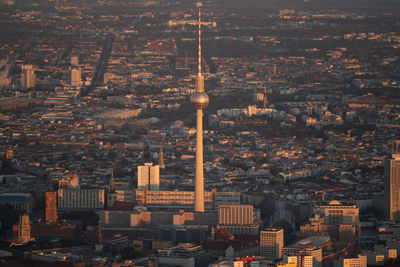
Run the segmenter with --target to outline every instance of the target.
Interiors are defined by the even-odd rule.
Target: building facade
[[[54,223],[57,222],[58,217],[57,212],[57,192],[55,191],[51,192],[46,192],[45,195],[46,201],[45,218],[46,222]]]
[[[105,204],[105,193],[103,189],[58,189],[58,208],[63,209],[74,209],[78,210],[83,209],[103,209]]]
[[[260,233],[260,255],[265,257],[270,260],[275,260],[273,261],[279,260],[282,256],[282,251],[284,244],[284,230],[280,228],[267,228],[269,229],[261,230]]]
[[[138,184],[138,190],[143,190],[158,191],[159,189],[159,165],[155,165],[154,167],[152,163],[145,163],[145,165],[143,166],[138,166],[137,176]]]
[[[385,217],[390,220],[400,220],[400,153],[395,153],[397,154],[392,154],[392,158],[386,159],[385,164],[384,177],[385,207]]]
[[[36,77],[34,70],[32,65],[24,65],[20,68],[22,69],[21,78],[21,87],[25,89],[27,89],[35,87]]]

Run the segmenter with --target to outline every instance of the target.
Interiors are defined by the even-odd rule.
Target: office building
[[[58,189],[58,209],[73,210],[98,209],[103,209],[105,204],[105,197],[103,189]]]
[[[367,267],[367,256],[359,255],[358,256],[357,258],[345,258],[337,260],[334,263],[334,267]]]
[[[386,159],[385,163],[384,176],[384,190],[385,194],[384,199],[385,217],[390,220],[396,220],[394,221],[400,220],[400,153],[394,153],[391,158]]]
[[[30,213],[33,206],[33,199],[30,193],[3,193],[1,194],[0,195],[0,206],[6,205],[10,205],[14,207],[16,209],[25,212]]]
[[[254,220],[253,210],[253,206],[251,205],[220,205],[219,208],[219,213],[218,224],[227,225],[245,225],[252,224]]]
[[[300,267],[321,267],[322,265],[322,248],[315,247],[309,246],[305,247],[299,246],[291,246],[291,247],[283,249],[283,259],[285,263],[295,263]]]
[[[319,215],[324,218],[324,224],[359,224],[359,209],[355,203],[350,201],[340,201],[334,200],[329,202],[325,201],[319,202],[314,203],[314,213]]]
[[[195,195],[194,191],[153,191],[135,190],[133,198],[137,204],[147,207],[152,208],[152,210],[158,209],[167,210],[178,210],[182,209],[189,210],[187,209],[193,210]],[[241,194],[238,192],[220,192],[213,190],[210,192],[205,192],[204,195],[205,206],[206,210],[213,210],[217,209],[220,205],[229,203],[237,205],[240,204],[240,198]]]
[[[282,251],[284,244],[284,230],[281,228],[267,228],[269,229],[261,230],[260,233],[260,255],[265,257],[270,260],[276,261],[282,258]]]
[[[54,223],[57,222],[58,217],[57,212],[57,192],[55,191],[51,191],[53,192],[45,192],[46,204],[45,214],[45,218],[46,222]]]
[[[154,167],[152,163],[145,163],[144,166],[138,166],[137,176],[138,186],[138,190],[143,190],[158,191],[159,189],[159,165],[155,165]]]
[[[21,68],[21,86],[23,89],[27,89],[35,87],[36,80],[36,76],[32,65],[23,65]]]
[[[253,205],[219,205],[218,222],[218,228],[226,230],[233,234],[252,235],[258,235],[261,221],[255,222],[254,217]]]
[[[79,68],[73,68],[71,71],[71,86],[79,87],[82,86],[81,73],[81,69]]]
[[[158,162],[161,169],[165,169],[164,156],[162,147],[161,146],[158,157]]]

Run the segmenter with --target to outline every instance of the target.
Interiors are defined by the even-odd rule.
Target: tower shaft
[[[197,119],[196,142],[196,166],[195,189],[195,212],[204,212],[204,182],[203,159],[203,127],[202,122],[203,114],[202,109],[197,109],[196,115]]]
[[[196,129],[196,150],[195,185],[195,212],[204,212],[204,181],[203,158],[203,127],[202,123],[203,113],[203,109],[206,108],[209,102],[209,97],[204,91],[204,79],[201,72],[201,8],[201,2],[196,5],[199,7],[198,34],[198,72],[196,84],[196,91],[191,95],[190,100],[196,111],[197,128]]]

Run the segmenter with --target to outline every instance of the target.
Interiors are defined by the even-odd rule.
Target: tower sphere
[[[191,104],[196,108],[194,109],[203,109],[207,107],[209,103],[209,99],[208,95],[204,92],[195,92],[190,96],[190,100]]]

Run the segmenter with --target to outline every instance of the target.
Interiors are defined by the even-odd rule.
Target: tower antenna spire
[[[201,9],[202,5],[199,1],[196,5],[198,8],[198,67],[197,84],[196,91],[199,92],[204,92],[204,78],[202,75],[202,64],[201,45]]]
[[[198,7],[198,76],[200,77],[202,76],[201,63],[201,7],[202,5],[199,1],[196,6]]]

